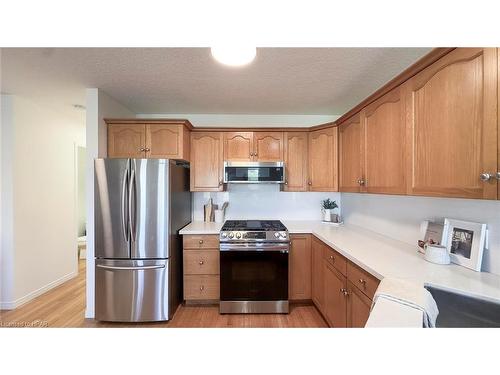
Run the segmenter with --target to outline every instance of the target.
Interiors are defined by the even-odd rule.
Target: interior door
[[[168,258],[169,208],[170,201],[169,180],[169,165],[167,159],[131,159],[130,191],[130,208],[131,218],[130,222],[131,242],[131,259]]]
[[[128,204],[129,159],[96,159],[94,165],[94,194],[95,249],[95,256],[98,258],[130,258],[129,239]]]

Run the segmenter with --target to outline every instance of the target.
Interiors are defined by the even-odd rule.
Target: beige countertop
[[[500,303],[500,276],[484,272],[476,272],[457,265],[438,265],[425,261],[422,254],[416,252],[416,247],[384,236],[353,225],[345,225],[337,227],[317,221],[293,221],[281,220],[291,233],[311,233],[353,262],[357,264],[378,278],[393,277],[410,280],[424,285],[428,285],[470,296],[474,296]],[[376,304],[367,323],[367,327],[382,327],[389,326],[410,327],[420,327],[422,322],[421,314],[411,309],[384,303]],[[180,234],[218,234],[223,223],[193,222],[180,231]]]

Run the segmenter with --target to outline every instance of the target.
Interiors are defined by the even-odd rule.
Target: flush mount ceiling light
[[[232,46],[230,47],[211,47],[211,53],[214,59],[221,63],[225,65],[232,66],[241,66],[246,65],[253,61],[256,55],[256,47],[236,46]]]

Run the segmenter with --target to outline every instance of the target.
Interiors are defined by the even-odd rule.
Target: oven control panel
[[[289,236],[287,231],[220,231],[220,241],[247,241],[249,242],[254,241],[287,241]]]

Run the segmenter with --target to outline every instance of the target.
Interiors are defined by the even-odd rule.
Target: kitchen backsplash
[[[415,245],[420,235],[420,221],[428,219],[441,221],[444,217],[487,224],[489,232],[488,249],[485,250],[483,258],[483,270],[500,275],[500,201],[447,198],[420,197],[365,194],[354,194],[342,193],[342,197],[344,221],[348,224],[355,224],[398,240]]]
[[[221,206],[224,201],[228,201],[229,205],[226,211],[225,219],[272,219],[295,220],[318,220],[322,219],[321,207],[320,204],[321,200],[328,198],[335,200],[340,208],[334,212],[339,212],[341,208],[340,193],[318,192],[283,192],[279,191],[279,185],[229,185],[227,192],[199,192],[193,193],[193,220],[203,220],[204,212],[203,206],[208,202],[209,198],[213,198],[213,203]]]

